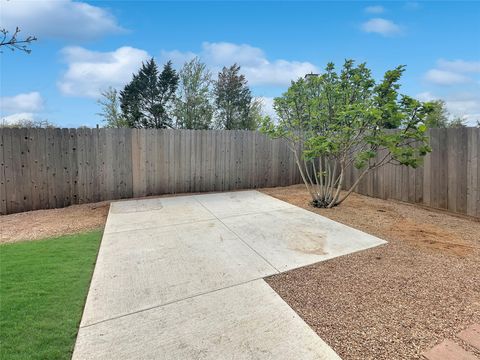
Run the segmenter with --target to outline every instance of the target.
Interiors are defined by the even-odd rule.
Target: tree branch
[[[28,36],[27,38],[20,40],[16,37],[21,31],[19,27],[16,27],[16,29],[12,36],[7,40],[8,30],[4,29],[1,29],[0,32],[2,35],[2,39],[0,42],[0,47],[3,46],[13,51],[16,49],[22,51],[29,54],[31,53],[31,49],[28,48],[28,44],[30,44],[38,39],[34,36]]]

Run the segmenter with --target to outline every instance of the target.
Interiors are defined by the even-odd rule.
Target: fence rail
[[[75,204],[172,193],[214,191],[289,185],[302,182],[293,157],[283,140],[272,140],[257,132],[245,131],[219,131],[116,129],[16,129],[0,128],[0,214],[6,214],[38,209],[56,208]],[[428,132],[433,152],[426,157],[423,167],[414,169],[401,166],[387,165],[366,176],[359,184],[356,191],[362,194],[385,199],[395,199],[448,210],[453,212],[480,217],[480,128],[462,128],[458,129],[433,129]],[[352,185],[359,171],[351,168],[346,177],[346,185]]]

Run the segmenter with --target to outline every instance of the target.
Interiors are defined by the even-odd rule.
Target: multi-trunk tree
[[[274,108],[278,117],[277,123],[266,117],[262,125],[262,130],[272,136],[286,139],[294,156],[304,182],[312,198],[312,204],[317,207],[333,207],[344,201],[368,172],[389,163],[415,167],[419,165],[421,158],[430,151],[425,134],[426,127],[424,123],[425,117],[431,112],[431,104],[421,102],[398,93],[399,81],[404,70],[404,65],[386,72],[382,81],[377,84],[365,64],[355,65],[352,60],[347,60],[340,72],[336,72],[333,64],[329,63],[323,74],[300,79],[292,84],[286,93],[274,100]],[[341,190],[345,184],[345,174],[349,165],[361,169],[357,180],[342,195]]]

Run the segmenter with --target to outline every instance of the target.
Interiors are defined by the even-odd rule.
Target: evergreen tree
[[[252,130],[257,128],[257,120],[256,115],[258,108],[258,104],[253,99],[245,77],[244,75],[240,74],[240,66],[235,64],[230,67],[224,67],[218,75],[218,79],[214,85],[214,92],[216,111],[216,127],[227,130],[240,129]]]
[[[140,126],[142,114],[140,110],[139,91],[140,93],[139,86],[138,75],[134,74],[131,82],[126,85],[122,91],[120,91],[120,105],[123,117],[127,123],[128,127],[134,128]]]
[[[158,67],[153,58],[143,64],[138,74],[134,74],[131,82],[125,86],[124,90],[120,92],[121,108],[124,116],[130,127],[145,128],[173,128],[173,123],[171,113],[171,109],[175,98],[175,94],[178,84],[178,76],[172,66],[170,61],[164,65],[163,71],[159,74]]]

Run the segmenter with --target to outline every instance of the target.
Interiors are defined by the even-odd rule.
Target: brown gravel
[[[109,202],[100,202],[102,203],[75,205],[58,209],[40,210],[0,216],[0,243],[7,243],[28,240],[33,240],[70,234],[102,228],[104,227],[108,212],[109,206]]]
[[[447,338],[453,339],[457,333],[468,325],[480,321],[480,221],[398,202],[387,201],[354,194],[341,205],[333,209],[317,209],[309,206],[309,197],[303,186],[298,185],[292,187],[261,189],[265,193],[387,240],[387,245],[334,259],[271,277],[267,281],[311,327],[345,359],[421,359],[421,353]]]

